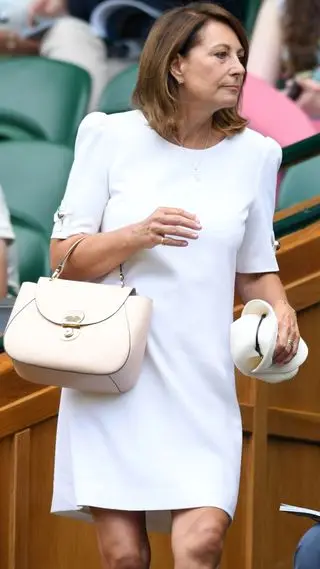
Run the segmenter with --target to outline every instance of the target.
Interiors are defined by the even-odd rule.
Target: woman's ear
[[[183,61],[182,57],[178,54],[176,58],[172,61],[170,68],[170,72],[172,76],[176,79],[177,83],[181,85],[184,83],[183,70]]]

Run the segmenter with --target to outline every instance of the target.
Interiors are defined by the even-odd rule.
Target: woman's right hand
[[[151,215],[148,218],[134,226],[134,231],[137,237],[141,239],[143,248],[152,248],[159,245],[178,247],[184,247],[188,245],[188,239],[194,240],[198,238],[199,232],[201,229],[201,225],[196,215],[177,208],[160,207]]]

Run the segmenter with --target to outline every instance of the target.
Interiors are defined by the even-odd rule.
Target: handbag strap
[[[74,243],[71,246],[67,251],[65,255],[56,268],[52,274],[50,280],[54,280],[59,278],[61,275],[69,258],[75,249],[83,240],[87,238],[87,236],[83,236]],[[120,282],[122,289],[125,285],[124,276],[123,271],[122,264],[120,264]]]

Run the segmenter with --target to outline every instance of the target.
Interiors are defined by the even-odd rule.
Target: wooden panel
[[[249,378],[243,376],[239,373],[236,373],[236,383],[237,393],[238,399],[240,403],[245,405],[252,404],[254,399],[254,395],[253,380]]]
[[[320,414],[282,409],[272,408],[268,410],[268,433],[271,435],[276,435],[283,438],[296,439],[308,442],[319,442],[320,438]]]
[[[93,525],[49,514],[50,510],[52,490],[54,446],[55,441],[56,419],[50,419],[33,427],[32,432],[32,441],[30,463],[30,516],[29,539],[29,569],[68,569],[74,567],[80,569],[100,569],[99,559]]]
[[[274,221],[276,222],[282,220],[300,212],[302,212],[319,204],[320,203],[320,199],[319,195],[304,201],[293,205],[287,208],[275,212]]]
[[[43,389],[43,388],[31,394],[22,397],[0,409],[0,438],[10,435],[31,425],[36,424],[45,419],[56,415],[57,413],[60,397],[60,391],[56,388],[50,387]]]
[[[13,439],[11,463],[11,495],[9,515],[9,558],[8,569],[28,569],[28,536],[29,514],[29,496],[30,468],[29,462],[30,454],[30,429],[24,431],[16,434]]]
[[[271,568],[292,569],[292,557],[300,536],[312,525],[310,521],[283,513],[279,513],[279,506],[281,502],[298,505],[320,510],[319,478],[317,474],[320,470],[320,446],[276,439],[272,438],[269,442],[268,467],[268,491],[264,506],[264,514],[268,522],[267,534],[268,542],[268,548],[266,560],[267,566]]]
[[[9,561],[9,553],[8,549],[10,536],[10,526],[9,521],[10,501],[11,497],[10,490],[11,466],[12,452],[12,437],[8,437],[0,440],[0,569],[7,569]]]
[[[173,560],[171,550],[171,542],[169,534],[156,534],[154,533],[150,535],[150,543],[152,552],[152,556],[151,569],[173,569]]]
[[[291,235],[286,236],[281,239],[281,248],[277,255],[279,263],[281,277],[285,285],[290,284],[291,286],[296,282],[313,274],[319,272],[320,231],[320,221],[306,228]]]
[[[298,313],[298,319],[301,333],[308,345],[309,349],[309,355],[305,364],[301,367],[298,375],[293,380],[276,385],[269,386],[268,397],[268,403],[270,407],[299,410],[301,411],[305,410],[311,413],[320,413],[319,380],[319,364],[320,330],[320,303]]]

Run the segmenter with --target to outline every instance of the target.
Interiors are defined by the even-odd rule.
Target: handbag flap
[[[130,295],[135,292],[133,288],[114,285],[100,284],[59,279],[52,280],[42,276],[37,283],[36,290],[35,300],[37,308],[43,317],[55,324],[83,326],[100,322],[109,318],[120,310]]]

